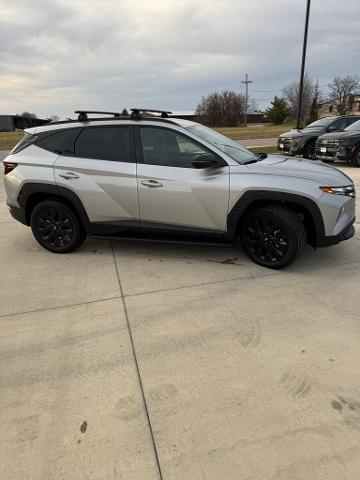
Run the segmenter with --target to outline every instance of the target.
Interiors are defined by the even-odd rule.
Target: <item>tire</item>
[[[245,252],[254,262],[262,266],[273,269],[280,269],[289,265],[298,259],[303,252],[306,242],[306,234],[304,225],[299,218],[292,210],[279,206],[274,205],[260,208],[253,211],[246,217],[241,230],[240,235],[242,245]]]
[[[66,205],[58,201],[49,200],[41,202],[35,206],[31,214],[30,225],[34,236],[40,245],[51,252],[58,253],[67,253],[75,250],[85,241],[86,234],[79,219],[72,209]]]
[[[353,155],[351,162],[352,166],[359,168],[360,168],[360,146],[358,147],[357,147]]]
[[[303,157],[307,159],[316,160],[315,151],[315,149],[316,141],[310,141],[304,146],[303,153]]]

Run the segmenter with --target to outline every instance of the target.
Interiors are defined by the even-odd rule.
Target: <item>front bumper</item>
[[[303,147],[298,145],[294,145],[292,140],[283,140],[285,141],[279,140],[277,144],[277,150],[281,153],[292,156],[298,155],[302,155],[303,151]]]
[[[326,153],[320,151],[320,149],[316,148],[315,153],[317,160],[324,160],[328,162],[335,162],[335,160],[351,161],[351,152],[345,151],[341,151],[337,149],[327,149]]]
[[[324,247],[334,245],[346,240],[347,240],[353,237],[355,233],[354,223],[355,221],[355,216],[350,223],[338,234],[333,236],[325,236],[317,242],[317,247]]]

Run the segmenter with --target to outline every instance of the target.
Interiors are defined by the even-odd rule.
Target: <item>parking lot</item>
[[[316,252],[309,247],[302,258],[285,271],[272,271],[255,265],[237,248],[88,240],[78,252],[59,256],[41,249],[28,229],[10,218],[6,207],[1,168],[0,189],[0,406],[1,426],[0,449],[0,477],[9,480],[138,479],[195,480],[358,480],[360,468],[360,371],[359,350],[360,328],[360,226],[357,222],[356,238]],[[343,170],[352,177],[360,190],[360,170],[344,165]]]

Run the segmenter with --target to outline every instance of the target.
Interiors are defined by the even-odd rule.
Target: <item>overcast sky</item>
[[[42,117],[56,114],[63,118],[71,115],[75,109],[87,108],[120,110],[124,107],[156,107],[179,111],[192,111],[204,93],[225,88],[239,90],[245,73],[253,80],[249,92],[262,108],[290,81],[298,78],[299,74],[306,0],[182,0],[0,0],[0,113],[13,114],[28,110]],[[318,78],[324,92],[327,84],[334,75],[360,74],[360,0],[312,0],[310,20],[307,69],[314,79]]]

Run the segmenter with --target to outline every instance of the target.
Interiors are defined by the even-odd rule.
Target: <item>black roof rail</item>
[[[139,120],[144,117],[143,116],[142,114],[147,113],[159,113],[161,118],[168,118],[168,115],[173,113],[171,111],[159,110],[155,109],[139,108],[132,108],[130,118]]]
[[[78,114],[78,121],[82,122],[83,121],[87,121],[88,119],[88,114],[94,114],[109,115],[113,115],[115,119],[122,116],[122,114],[118,112],[96,111],[86,110],[76,110],[74,113]]]

